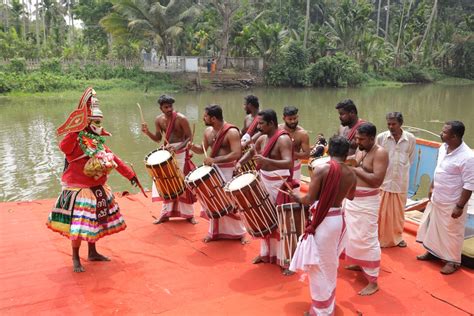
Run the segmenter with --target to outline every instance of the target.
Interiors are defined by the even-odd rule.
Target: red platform
[[[159,215],[159,205],[146,200],[140,195],[117,198],[128,226],[124,232],[104,238],[98,244],[99,251],[112,258],[111,262],[86,262],[86,244],[81,250],[86,273],[72,273],[70,241],[47,229],[44,223],[54,200],[0,203],[0,315],[50,314],[57,315],[127,315],[134,314],[189,315],[301,315],[308,309],[310,300],[308,285],[301,280],[301,275],[283,276],[277,266],[266,264],[253,265],[250,260],[258,254],[259,240],[243,246],[237,241],[221,241],[205,244],[200,240],[207,233],[207,222],[201,218],[195,227],[182,219],[159,225],[152,225],[152,214]],[[423,252],[421,246],[415,243],[413,235],[406,234],[407,248],[383,249],[379,281],[380,292],[368,297],[362,297],[356,294],[366,283],[361,274],[343,269],[344,261],[339,269],[336,300],[336,315],[353,315],[359,313],[366,315],[466,315],[474,313],[474,272],[463,268],[452,276],[440,275],[441,263],[419,262],[414,257]]]

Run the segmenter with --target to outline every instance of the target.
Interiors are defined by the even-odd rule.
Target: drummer
[[[242,147],[245,147],[250,141],[253,135],[258,132],[257,126],[258,120],[257,115],[259,111],[259,101],[257,97],[253,95],[249,95],[244,98],[244,108],[246,115],[244,121],[244,125],[241,131],[241,139]]]
[[[232,179],[235,163],[241,155],[240,133],[237,127],[224,121],[222,109],[219,105],[215,104],[206,106],[203,121],[207,127],[204,132],[204,136],[202,145],[190,144],[189,147],[192,151],[198,154],[205,154],[204,165],[214,166],[223,177],[224,181],[228,182]],[[202,240],[206,243],[212,241],[220,239],[239,239],[243,245],[249,241],[246,238],[246,231],[243,223],[238,214],[231,213],[221,218],[210,218],[208,235]],[[209,156],[206,155],[208,147],[211,147],[211,152]],[[202,212],[202,216],[207,218],[206,212]]]
[[[146,123],[142,123],[142,132],[155,142],[160,143],[164,137],[164,149],[174,152],[178,166],[185,176],[195,168],[188,150],[186,146],[192,137],[189,121],[183,114],[174,111],[173,106],[175,99],[167,95],[161,95],[157,101],[163,114],[158,115],[155,120],[155,133],[150,132]],[[186,189],[183,194],[172,200],[165,200],[159,195],[154,182],[152,192],[152,202],[164,201],[160,216],[153,224],[159,224],[168,221],[172,217],[179,217],[184,218],[192,224],[198,223],[194,218],[194,211],[193,204],[196,200],[190,190]]]
[[[298,183],[300,183],[301,171],[301,159],[309,159],[310,153],[309,136],[307,131],[299,125],[298,116],[298,109],[294,106],[285,106],[283,112],[283,116],[284,124],[280,124],[278,128],[285,130],[290,136],[292,140],[293,144],[293,179]]]
[[[262,134],[258,139],[254,148],[245,154],[236,165],[236,170],[240,169],[241,164],[254,157],[259,171],[262,183],[269,194],[272,202],[276,205],[291,202],[288,195],[283,194],[281,190],[286,190],[287,185],[294,187],[298,186],[293,182],[292,175],[292,142],[290,137],[286,131],[282,129],[278,129],[278,124],[276,112],[271,109],[267,109],[258,112],[258,129]],[[260,254],[253,261],[254,264],[265,262],[276,263],[283,267],[283,261],[281,257],[279,244],[280,237],[276,229],[269,237],[261,240]],[[284,182],[288,183],[285,186]]]

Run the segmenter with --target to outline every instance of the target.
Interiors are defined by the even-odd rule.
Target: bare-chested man
[[[338,110],[341,125],[338,131],[338,135],[346,137],[351,143],[351,148],[348,155],[352,155],[355,153],[357,146],[355,138],[356,133],[357,129],[364,121],[358,117],[358,112],[356,106],[352,100],[347,99],[338,103],[335,108]]]
[[[381,254],[380,246],[378,238],[378,214],[380,203],[380,187],[383,182],[388,165],[388,154],[386,150],[375,143],[376,131],[376,127],[371,123],[364,123],[357,128],[356,139],[358,148],[354,156],[359,166],[352,168],[357,177],[357,186],[355,194],[355,198],[351,201],[346,201],[345,208],[345,218],[347,226],[347,234],[346,257],[347,261],[352,264],[346,267],[348,270],[362,270],[369,283],[364,289],[359,292],[360,295],[370,295],[374,293],[378,290],[377,278],[379,273]]]
[[[240,169],[240,165],[252,157],[255,159],[262,183],[270,196],[271,202],[278,205],[289,201],[284,201],[286,195],[282,195],[281,189],[284,185],[285,180],[289,184],[293,183],[290,177],[290,168],[292,168],[292,144],[291,139],[286,131],[278,129],[278,123],[276,114],[274,110],[268,109],[258,112],[258,129],[262,134],[257,140],[254,148],[243,156],[237,164],[236,169]],[[279,237],[276,229],[269,237],[261,240],[260,255],[253,260],[253,264],[264,262],[276,263],[283,267],[284,263],[279,252]]]
[[[259,111],[259,101],[257,97],[253,95],[249,95],[244,98],[244,109],[246,114],[243,127],[241,131],[241,140],[243,147],[247,145],[250,140],[251,140],[252,136],[258,132],[257,125],[258,122],[257,115]]]
[[[331,158],[329,163],[316,166],[313,170],[307,196],[302,197],[292,192],[293,199],[302,204],[311,206],[310,210],[312,215],[311,221],[307,224],[303,237],[299,242],[290,266],[290,271],[303,270],[309,275],[310,289],[312,303],[308,315],[334,315],[336,284],[339,254],[342,250],[341,240],[343,233],[343,217],[341,208],[344,198],[353,199],[356,187],[356,176],[349,166],[344,163],[350,147],[350,142],[343,136],[333,136],[329,142],[329,154]]]
[[[184,115],[173,110],[173,105],[175,101],[171,96],[163,95],[158,98],[158,103],[162,112],[155,120],[155,133],[150,132],[146,123],[142,123],[142,132],[155,142],[160,143],[164,135],[164,148],[174,153],[179,167],[185,175],[194,169],[189,153],[186,146],[191,139],[192,135],[189,122]],[[152,201],[163,201],[163,206],[160,218],[153,223],[158,224],[169,221],[170,217],[181,217],[187,219],[190,223],[195,224],[193,203],[196,201],[192,193],[187,188],[181,196],[173,200],[163,200],[159,195],[153,182],[152,197]]]
[[[205,109],[203,120],[207,127],[204,132],[203,147],[195,144],[189,145],[192,151],[199,154],[203,154],[211,146],[211,151],[210,155],[204,159],[204,164],[214,166],[221,174],[226,182],[232,179],[235,163],[241,156],[240,132],[237,127],[224,121],[222,110],[219,105],[208,105]],[[242,221],[237,214],[231,213],[223,217],[217,219],[211,218],[209,228],[208,235],[204,238],[204,242],[208,242],[219,239],[239,239],[243,245],[248,242],[245,237],[246,231]]]
[[[279,128],[284,130],[288,132],[292,140],[293,144],[293,179],[298,183],[300,183],[301,171],[301,159],[308,159],[310,155],[310,151],[309,136],[307,131],[302,127],[298,125],[298,108],[291,106],[285,106],[283,112],[283,119],[285,123],[279,125]]]

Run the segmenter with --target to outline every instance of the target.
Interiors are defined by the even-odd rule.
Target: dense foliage
[[[11,0],[0,4],[0,56],[11,61],[9,68],[4,70],[1,77],[25,75],[16,61],[20,58],[54,58],[83,60],[140,59],[142,48],[149,52],[153,48],[163,57],[174,55],[200,55],[217,57],[219,69],[225,56],[256,56],[265,58],[266,82],[273,85],[309,86],[350,86],[359,84],[369,76],[381,77],[413,82],[425,82],[433,80],[425,69],[433,69],[449,75],[474,79],[474,1],[470,0],[221,0],[85,0],[76,1],[39,0],[35,3]],[[50,64],[48,73],[64,76],[71,75]],[[102,77],[116,78],[105,71]],[[57,85],[75,84],[65,80]],[[52,77],[44,77],[45,81],[55,81]],[[35,77],[45,73],[39,71]]]

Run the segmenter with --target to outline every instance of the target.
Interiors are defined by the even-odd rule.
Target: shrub
[[[41,61],[40,67],[40,71],[43,72],[47,72],[52,73],[61,74],[62,72],[61,60],[58,58],[54,58],[50,59],[46,59]]]
[[[353,59],[342,53],[337,53],[333,56],[326,56],[320,59],[315,63],[310,65],[306,70],[306,84],[310,86],[329,87],[356,86],[367,80],[367,76],[363,74],[358,64]]]
[[[12,58],[11,60],[10,58],[10,63],[8,67],[9,69],[9,71],[16,73],[25,73],[26,71],[26,62],[25,58]]]
[[[391,72],[391,77],[398,81],[402,82],[425,83],[432,82],[433,79],[426,70],[414,64],[410,64],[403,67],[393,69]]]

